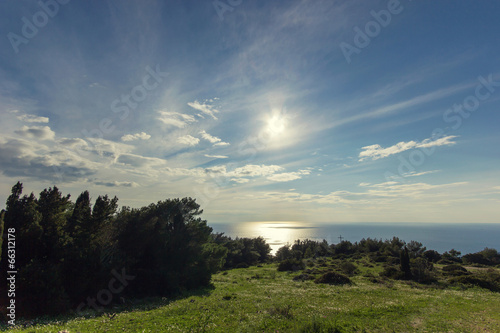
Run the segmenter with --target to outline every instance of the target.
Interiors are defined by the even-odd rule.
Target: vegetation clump
[[[295,271],[302,270],[306,267],[305,266],[302,260],[296,259],[286,259],[284,260],[278,264],[278,266],[277,270],[280,271]]]
[[[337,285],[351,284],[352,282],[349,278],[344,275],[331,271],[329,271],[318,278],[313,282],[318,283]]]

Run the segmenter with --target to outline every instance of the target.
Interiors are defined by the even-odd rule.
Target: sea
[[[302,222],[286,221],[265,221],[259,222],[209,223],[214,232],[221,232],[233,238],[240,237],[247,237],[251,238],[262,236],[271,247],[273,255],[281,247],[287,244],[291,245],[298,239],[302,240],[307,239],[318,241],[326,240],[330,244],[335,244],[343,240],[357,242],[364,238],[372,238],[385,240],[397,237],[407,242],[414,240],[420,242],[429,250],[435,250],[441,253],[454,249],[464,254],[479,252],[485,248],[494,248],[500,251],[500,223],[462,223],[458,224],[446,223],[357,223],[333,223],[311,224]]]

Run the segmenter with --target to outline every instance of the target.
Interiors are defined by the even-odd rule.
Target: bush
[[[437,262],[437,264],[446,265],[450,265],[454,264],[459,263],[462,261],[460,260],[451,260],[448,258],[446,259],[442,259]]]
[[[314,277],[308,274],[301,274],[296,276],[292,279],[295,281],[301,281],[312,280],[313,278]]]
[[[296,259],[286,259],[279,263],[277,270],[280,271],[295,271],[302,270],[305,268],[304,264],[302,260]]]
[[[350,276],[354,275],[357,270],[357,266],[350,262],[342,262],[340,265],[340,270],[344,273]]]
[[[442,269],[443,271],[448,272],[456,271],[463,272],[467,273],[468,271],[463,266],[456,264],[449,264],[451,265],[444,266]]]
[[[398,280],[402,280],[405,277],[403,272],[399,269],[393,266],[387,266],[389,267],[385,267],[383,271],[380,274],[380,276]]]
[[[314,282],[316,283],[320,283],[337,285],[352,284],[351,280],[347,277],[341,274],[330,271],[324,274],[320,277],[315,280]]]
[[[452,284],[460,284],[476,286],[492,291],[496,291],[496,292],[500,291],[500,288],[499,284],[494,282],[490,281],[483,277],[475,276],[467,275],[469,276],[461,276],[452,278],[448,281]]]

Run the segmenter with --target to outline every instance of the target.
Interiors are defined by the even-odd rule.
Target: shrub
[[[350,262],[342,262],[340,265],[340,270],[344,273],[350,276],[354,275],[355,272],[357,272],[357,266]]]
[[[455,271],[467,273],[468,271],[463,266],[456,264],[452,264],[445,266],[441,269],[445,272],[453,272]]]
[[[312,280],[313,278],[314,277],[308,274],[301,274],[296,276],[292,279],[295,281],[301,281]]]
[[[500,291],[500,287],[497,283],[490,281],[483,277],[475,276],[467,275],[469,276],[461,276],[452,278],[448,281],[452,284],[460,284],[476,286],[492,291],[496,291],[496,292]]]
[[[399,269],[393,266],[387,266],[389,267],[385,267],[383,271],[380,274],[380,276],[398,280],[404,279],[404,273]]]
[[[341,274],[330,271],[324,274],[320,277],[314,280],[315,283],[320,283],[337,285],[352,284],[351,280],[347,277]]]
[[[437,264],[446,265],[450,265],[461,262],[461,260],[451,260],[448,258],[446,259],[442,259],[437,262]]]
[[[302,270],[305,268],[304,264],[302,260],[296,259],[286,259],[279,263],[277,270],[280,271],[295,271]]]

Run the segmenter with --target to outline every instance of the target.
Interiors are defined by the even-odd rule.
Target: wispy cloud
[[[121,140],[126,142],[130,141],[141,140],[149,140],[151,137],[152,136],[144,132],[140,132],[142,133],[130,134],[128,134],[121,137]]]
[[[310,170],[301,170],[297,172],[293,172],[274,174],[272,175],[267,177],[268,180],[276,182],[286,182],[294,180],[301,179],[304,175],[308,175],[310,174]]]
[[[179,137],[177,140],[178,143],[189,146],[193,146],[197,145],[200,141],[200,139],[198,138],[196,138],[190,135],[184,135],[186,136]]]
[[[200,133],[203,139],[204,139],[215,145],[213,146],[225,146],[230,145],[229,143],[225,142],[224,142],[219,138],[211,135],[204,130],[203,129]]]
[[[215,114],[220,112],[218,110],[212,105],[205,103],[207,102],[201,103],[196,100],[192,102],[187,103],[189,106],[211,117],[216,120],[218,119],[215,115]]]
[[[173,126],[180,128],[184,128],[187,125],[196,121],[195,117],[194,116],[181,113],[177,112],[162,111],[158,111],[159,116],[156,118],[166,125]]]
[[[438,146],[442,146],[453,145],[457,143],[451,140],[458,136],[447,136],[434,140],[431,138],[426,139],[420,142],[413,141],[405,142],[400,142],[392,146],[385,148],[382,147],[378,144],[362,147],[362,151],[359,155],[359,161],[363,161],[369,158],[375,160],[387,157],[391,155],[397,154],[411,149],[420,148],[428,148]]]
[[[16,117],[18,119],[24,122],[33,123],[47,123],[49,122],[49,118],[47,117],[38,116],[29,114],[24,114]]]
[[[228,158],[228,156],[222,155],[211,155],[205,154],[204,156],[209,158],[224,159]]]
[[[127,182],[111,181],[107,182],[103,181],[95,181],[94,184],[96,185],[108,187],[137,187],[139,186],[137,183],[133,182]]]

